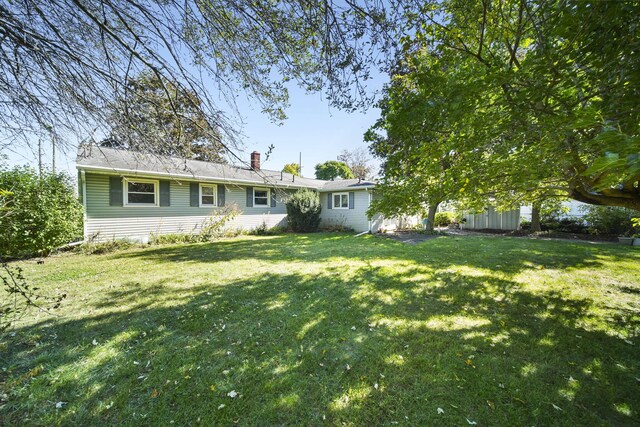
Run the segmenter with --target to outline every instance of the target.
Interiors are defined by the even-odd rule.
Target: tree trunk
[[[435,217],[437,210],[438,207],[440,203],[438,202],[431,205],[430,204],[428,210],[427,221],[425,227],[426,231],[433,231],[435,222]]]
[[[537,232],[541,231],[540,214],[540,204],[535,202],[532,206],[531,223],[531,231],[533,232]]]

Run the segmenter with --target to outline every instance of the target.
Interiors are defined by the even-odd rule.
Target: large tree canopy
[[[228,144],[236,141],[237,123],[225,113],[241,91],[252,97],[274,120],[283,120],[287,99],[286,83],[293,79],[310,91],[324,89],[335,105],[352,109],[366,104],[370,99],[365,85],[375,58],[379,58],[375,65],[383,66],[385,55],[377,55],[394,47],[384,5],[376,1],[350,2],[317,1],[301,2],[295,1],[259,2],[243,0],[204,1],[102,0],[16,0],[0,4],[0,121],[5,144],[15,144],[17,136],[31,141],[34,132],[64,136],[74,134],[83,138],[100,128],[108,135],[108,111],[105,107],[114,99],[126,99],[127,83],[131,77],[148,71],[164,82],[175,82],[181,90],[197,93],[202,102],[199,106],[211,129],[221,129]]]
[[[116,99],[109,106],[109,123],[111,130],[110,136],[102,145],[121,147],[136,151],[144,151],[205,161],[216,162],[223,161],[224,150],[222,146],[219,129],[211,127],[199,107],[202,103],[198,94],[182,89],[175,83],[158,78],[155,74],[147,72],[129,79],[126,83],[125,98]]]
[[[337,178],[346,179],[350,179],[355,177],[353,173],[349,168],[346,163],[338,161],[331,160],[323,163],[317,164],[315,167],[315,173],[316,179],[327,180],[333,180]]]
[[[423,204],[440,200],[460,200],[476,206],[491,198],[503,203],[535,202],[551,197],[570,197],[587,203],[628,207],[640,210],[640,108],[640,40],[638,36],[640,5],[636,2],[542,1],[451,1],[425,4],[421,11],[408,19],[415,33],[403,39],[405,47],[381,105],[383,116],[367,135],[375,152],[383,161],[384,179],[382,186],[391,190],[378,204],[393,204],[402,190],[407,194],[422,189],[413,200]]]

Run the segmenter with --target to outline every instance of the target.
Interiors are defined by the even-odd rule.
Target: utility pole
[[[42,177],[42,138],[39,138],[38,141],[38,166],[39,176]]]
[[[56,171],[56,140],[54,135],[52,134],[51,133],[52,147],[52,171],[54,175]]]
[[[301,156],[301,152],[299,152],[299,171],[301,177],[302,175],[302,169]]]

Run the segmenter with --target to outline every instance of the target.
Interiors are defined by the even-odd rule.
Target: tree
[[[40,177],[33,169],[22,167],[6,170],[0,170],[0,230],[0,258],[46,255],[59,246],[82,238],[82,207],[76,198],[70,178],[65,174],[43,173]]]
[[[164,83],[171,82],[181,93],[197,93],[201,101],[197,108],[208,123],[206,129],[220,129],[225,146],[234,149],[239,133],[234,118],[228,116],[236,110],[235,97],[243,90],[275,121],[283,120],[288,98],[287,84],[293,80],[312,92],[325,89],[334,106],[353,109],[370,104],[371,97],[365,86],[373,67],[384,68],[390,55],[381,55],[379,49],[390,53],[395,47],[394,27],[387,18],[393,11],[376,2],[367,0],[359,4],[328,1],[299,2],[287,0],[280,2],[257,2],[245,0],[218,2],[171,0],[152,2],[136,0],[65,1],[17,0],[0,4],[0,120],[3,139],[14,145],[20,136],[23,144],[36,139],[33,134],[53,135],[57,141],[70,141],[70,134],[84,139],[89,135],[110,133],[108,105],[115,99],[127,101],[130,77],[146,73],[154,74],[167,94],[173,89]],[[174,115],[179,116],[180,110],[170,102]]]
[[[351,151],[343,150],[339,156],[338,154],[337,160],[346,163],[356,178],[365,179],[369,178],[371,174],[370,157],[368,151],[364,148],[360,147]]]
[[[168,81],[149,72],[145,72],[126,81],[125,98],[118,99],[109,105],[110,113],[109,122],[112,127],[111,136],[102,144],[106,146],[117,146],[136,151],[148,151],[162,155],[169,155],[212,162],[222,162],[224,151],[219,130],[210,126],[200,108],[202,101],[193,91],[183,89],[178,84]]]
[[[625,2],[497,1],[469,2],[453,0],[426,4],[420,12],[408,18],[415,35],[403,38],[404,54],[400,56],[392,81],[385,91],[390,108],[383,112],[383,119],[405,130],[389,151],[378,151],[386,175],[402,177],[407,181],[421,179],[442,169],[443,159],[456,155],[458,159],[448,165],[444,176],[456,185],[442,184],[446,200],[458,200],[471,207],[478,207],[491,201],[503,208],[524,203],[537,205],[567,197],[589,203],[640,209],[640,110],[636,109],[640,95],[639,56],[635,54],[640,47],[636,26],[640,5]],[[411,116],[410,105],[421,107],[417,117]],[[408,94],[411,99],[407,103],[402,97]],[[446,148],[433,153],[432,147]],[[394,193],[388,199],[399,199]]]
[[[330,160],[315,166],[315,173],[316,179],[327,180],[333,180],[337,178],[347,179],[354,178],[354,176],[352,172],[349,168],[346,163],[343,162]]]
[[[283,167],[282,172],[289,173],[296,176],[300,176],[300,165],[297,163],[287,163],[289,164],[285,164],[284,169]]]

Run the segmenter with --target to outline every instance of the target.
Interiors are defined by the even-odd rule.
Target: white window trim
[[[206,184],[200,183],[199,186],[199,207],[209,208],[213,207],[217,207],[218,200],[217,189],[217,184]],[[213,204],[203,204],[202,201],[202,188],[205,187],[212,187],[213,189],[213,194],[214,200]]]
[[[337,192],[331,194],[332,200],[332,208],[335,209],[349,209],[349,193],[347,192]],[[341,196],[346,195],[347,199],[347,206],[345,207],[339,207],[335,205],[335,197],[337,196]]]
[[[255,187],[253,189],[253,207],[260,208],[270,208],[271,202],[271,188]],[[263,191],[267,191],[267,204],[265,205],[257,205],[256,202],[256,198],[255,194],[256,190]]]
[[[144,179],[130,178],[123,178],[123,206],[130,207],[159,207],[159,180]],[[154,203],[128,203],[128,182],[141,183],[154,183]]]

